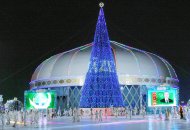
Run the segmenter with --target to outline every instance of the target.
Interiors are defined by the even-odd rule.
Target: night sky
[[[30,88],[28,84],[35,69],[41,62],[53,55],[88,43],[92,42],[99,10],[98,3],[101,1],[93,0],[84,1],[80,0],[2,0],[0,3],[0,80],[0,94],[4,94],[4,99],[9,99],[16,96],[21,100],[23,100],[23,91]],[[110,39],[134,47],[154,53],[168,60],[175,69],[180,81],[180,94],[181,100],[187,101],[190,97],[190,53],[189,49],[190,41],[190,15],[188,1],[180,0],[161,0],[157,1],[151,0],[142,1],[136,0],[104,0],[105,5],[104,10],[109,33]]]

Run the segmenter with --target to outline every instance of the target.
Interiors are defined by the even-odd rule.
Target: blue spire
[[[85,108],[92,108],[90,107],[97,108],[103,108],[112,106],[116,107],[120,107],[123,106],[123,102],[122,95],[121,93],[115,66],[113,55],[111,49],[107,28],[104,15],[103,9],[101,6],[99,13],[98,21],[97,21],[95,34],[91,54],[90,63],[88,71],[86,75],[86,77],[84,85],[82,89],[82,93],[80,101],[80,107]]]

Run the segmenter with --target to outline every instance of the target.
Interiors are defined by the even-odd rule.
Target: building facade
[[[148,88],[156,87],[161,86],[169,86],[173,88],[179,89],[178,84],[179,81],[175,72],[174,68],[170,65],[168,61],[157,55],[152,53],[141,50],[113,41],[111,41],[111,46],[114,57],[115,64],[121,91],[123,96],[124,104],[126,106],[137,107],[139,108],[143,105],[147,105],[147,92]],[[34,90],[38,89],[42,89],[57,90],[57,106],[60,106],[62,108],[71,107],[75,107],[79,106],[79,103],[81,94],[81,90],[84,83],[85,77],[88,70],[92,45],[91,43],[71,50],[66,52],[60,53],[51,57],[40,64],[33,73],[32,78],[30,84],[30,89]]]

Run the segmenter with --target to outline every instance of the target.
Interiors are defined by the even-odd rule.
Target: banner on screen
[[[149,107],[154,106],[176,106],[176,89],[170,89],[168,90],[148,90],[148,105]]]
[[[52,109],[56,108],[56,92],[54,91],[37,92],[33,91],[25,91],[24,95],[25,99],[25,108],[26,110],[33,109],[43,109],[52,108]]]

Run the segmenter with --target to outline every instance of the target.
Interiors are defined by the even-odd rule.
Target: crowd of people
[[[26,111],[20,110],[15,110],[11,111],[7,110],[1,110],[0,115],[1,123],[0,123],[2,126],[7,125],[14,127],[15,127],[19,124],[18,123],[24,126],[29,125],[29,126],[38,127],[39,125],[39,120],[42,118],[46,118],[47,120],[51,120],[58,117],[63,117],[67,116],[73,118],[71,118],[73,122],[80,122],[82,118],[82,117],[87,116],[83,114],[85,113],[83,109],[75,108],[62,111],[61,111],[60,107],[57,111],[53,109],[48,109],[44,111],[35,109]],[[143,118],[145,118],[146,114],[146,107],[142,106],[141,110],[136,107],[132,108],[128,107],[122,108],[100,108],[98,109],[94,108],[90,108],[90,112],[89,112],[87,117],[91,117],[89,118],[97,122],[102,122],[104,118],[105,121],[109,115],[110,116],[117,118],[122,116],[126,118],[131,119],[137,115]],[[154,118],[164,119],[166,120],[170,120],[174,118],[178,118],[183,119],[185,120],[190,119],[190,111],[189,107],[183,106],[185,107],[179,106],[181,107],[168,107],[164,108],[158,107],[153,107],[152,112]]]
[[[11,110],[13,111],[5,110],[1,110],[0,115],[1,120],[1,124],[2,126],[7,125],[12,125],[12,127],[16,127],[19,123],[20,124],[24,126],[29,125],[34,127],[38,127],[39,125],[39,121],[41,117],[41,119],[43,118],[47,118],[45,119],[50,120],[56,117],[56,115],[57,115],[55,110],[51,109],[47,109],[47,111],[37,110],[39,109],[35,109],[26,111],[20,110]]]
[[[158,114],[158,118],[161,119],[169,120],[177,118],[186,120],[188,119],[189,121],[190,117],[190,108],[186,106],[181,107],[183,106],[176,107],[176,106],[174,107],[170,107],[164,108],[164,112],[161,107],[159,108],[154,107],[153,110],[154,118],[157,118],[157,114]]]

